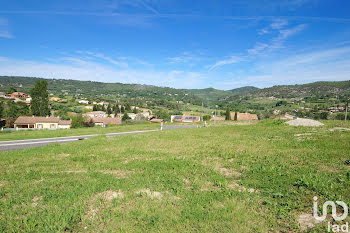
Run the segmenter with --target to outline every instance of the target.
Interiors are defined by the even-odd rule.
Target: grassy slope
[[[166,131],[112,138],[99,137],[94,139],[61,145],[57,144],[38,148],[0,153],[0,231],[87,231],[91,232],[112,231],[162,231],[243,232],[298,231],[297,216],[303,213],[312,211],[312,198],[315,194],[322,200],[342,200],[350,204],[350,190],[349,167],[344,164],[344,160],[350,159],[350,132],[332,132],[327,129],[341,123],[350,128],[349,124],[337,122],[327,122],[327,126],[318,129],[292,127],[269,121],[251,125],[232,125],[204,128]],[[102,193],[108,190],[123,193],[124,197],[111,200],[104,199]],[[136,193],[143,189],[159,192],[162,198]],[[239,192],[242,187],[253,188],[260,191],[255,193]],[[312,135],[297,137],[293,135],[312,131]],[[322,232],[322,226],[315,230]]]
[[[65,137],[83,135],[105,134],[110,133],[122,132],[153,129],[160,129],[160,124],[146,123],[144,124],[126,125],[122,125],[114,126],[106,128],[98,127],[84,128],[72,129],[50,130],[39,130],[17,131],[0,131],[0,141],[18,140],[31,139],[45,138],[58,137]]]

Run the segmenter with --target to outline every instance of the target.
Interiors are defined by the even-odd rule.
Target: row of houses
[[[5,94],[4,92],[0,92],[0,98],[10,99],[14,99],[14,102],[23,102],[27,104],[28,106],[30,103],[31,99],[30,95],[26,94],[27,93],[18,92],[14,92],[10,94]]]
[[[122,113],[116,114],[113,113],[113,114],[108,115],[106,112],[102,111],[93,111],[83,114],[86,116],[93,118],[97,117],[104,118],[109,118],[109,117],[113,118],[118,117],[122,117],[123,115]],[[139,119],[141,118],[145,118],[149,120],[149,119],[155,117],[149,113],[152,111],[145,109],[139,113],[127,113],[128,116],[133,120]]]

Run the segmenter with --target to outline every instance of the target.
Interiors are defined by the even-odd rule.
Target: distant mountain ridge
[[[213,88],[197,89],[178,89],[166,87],[161,87],[149,85],[113,83],[105,83],[99,82],[59,79],[45,79],[48,83],[50,93],[59,94],[65,93],[72,94],[82,94],[90,96],[116,94],[132,98],[137,97],[165,98],[175,100],[192,99],[197,102],[211,100],[209,101],[222,100],[232,96],[245,96],[268,97],[272,96],[289,98],[294,97],[298,97],[333,94],[350,94],[350,81],[340,81],[328,82],[324,81],[298,85],[281,85],[260,89],[253,86],[246,86],[225,91]],[[0,91],[6,91],[13,86],[19,91],[28,92],[34,85],[36,81],[43,78],[8,76],[0,76]]]

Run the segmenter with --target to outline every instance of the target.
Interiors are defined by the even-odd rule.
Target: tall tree
[[[46,116],[50,115],[50,111],[48,105],[48,99],[47,82],[44,80],[38,80],[35,84],[34,88],[31,89],[30,92],[32,100],[31,101],[31,106],[32,114],[36,116]]]
[[[238,117],[238,112],[236,111],[235,110],[234,121],[237,121]]]
[[[225,116],[225,120],[231,120],[231,116],[229,107],[227,107]]]
[[[4,106],[2,101],[0,101],[0,118],[2,118],[4,114],[3,115],[4,111]]]

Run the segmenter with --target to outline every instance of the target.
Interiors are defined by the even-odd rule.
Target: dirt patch
[[[350,131],[350,128],[339,127],[335,127],[328,130],[332,131]]]
[[[86,217],[90,219],[91,219],[97,216],[97,214],[102,210],[96,206],[96,205],[97,200],[102,199],[103,203],[109,205],[107,204],[111,204],[112,200],[115,199],[120,199],[124,198],[124,193],[120,191],[107,190],[107,191],[102,192],[97,194],[92,197],[89,203],[88,213],[87,211],[86,216]]]
[[[298,219],[298,222],[302,231],[306,231],[307,229],[311,229],[315,227],[318,223],[319,224],[323,222],[321,221],[316,220],[312,214],[310,214],[304,213],[306,214],[301,214]]]
[[[253,188],[247,188],[235,182],[233,182],[227,185],[227,187],[228,189],[235,190],[239,192],[245,192],[254,193],[259,192],[259,191]]]
[[[214,185],[212,182],[209,181],[205,183],[200,189],[200,191],[216,191],[220,190],[220,188]]]
[[[318,121],[309,119],[297,118],[297,119],[286,122],[288,125],[293,126],[305,126],[316,127],[323,126],[324,124]]]
[[[34,209],[39,203],[39,201],[43,198],[40,196],[34,196],[32,199],[31,207],[32,206]]]
[[[126,178],[130,176],[130,175],[135,173],[134,171],[122,170],[106,170],[101,172],[105,174],[110,174],[115,176],[117,178]]]
[[[304,133],[302,134],[296,134],[293,136],[298,137],[305,136],[312,135],[312,133]]]
[[[68,170],[66,171],[62,171],[65,173],[87,173],[87,170]]]
[[[134,192],[141,195],[146,195],[152,199],[157,199],[161,200],[163,196],[160,192],[152,191],[149,189],[144,189]]]
[[[58,155],[61,157],[65,157],[63,158],[68,157],[71,156],[69,155],[71,154],[62,153]]]
[[[227,168],[223,167],[221,163],[219,162],[218,161],[215,165],[215,170],[219,171],[222,174],[227,177],[233,177],[231,176],[238,177],[242,174],[232,169]]]

